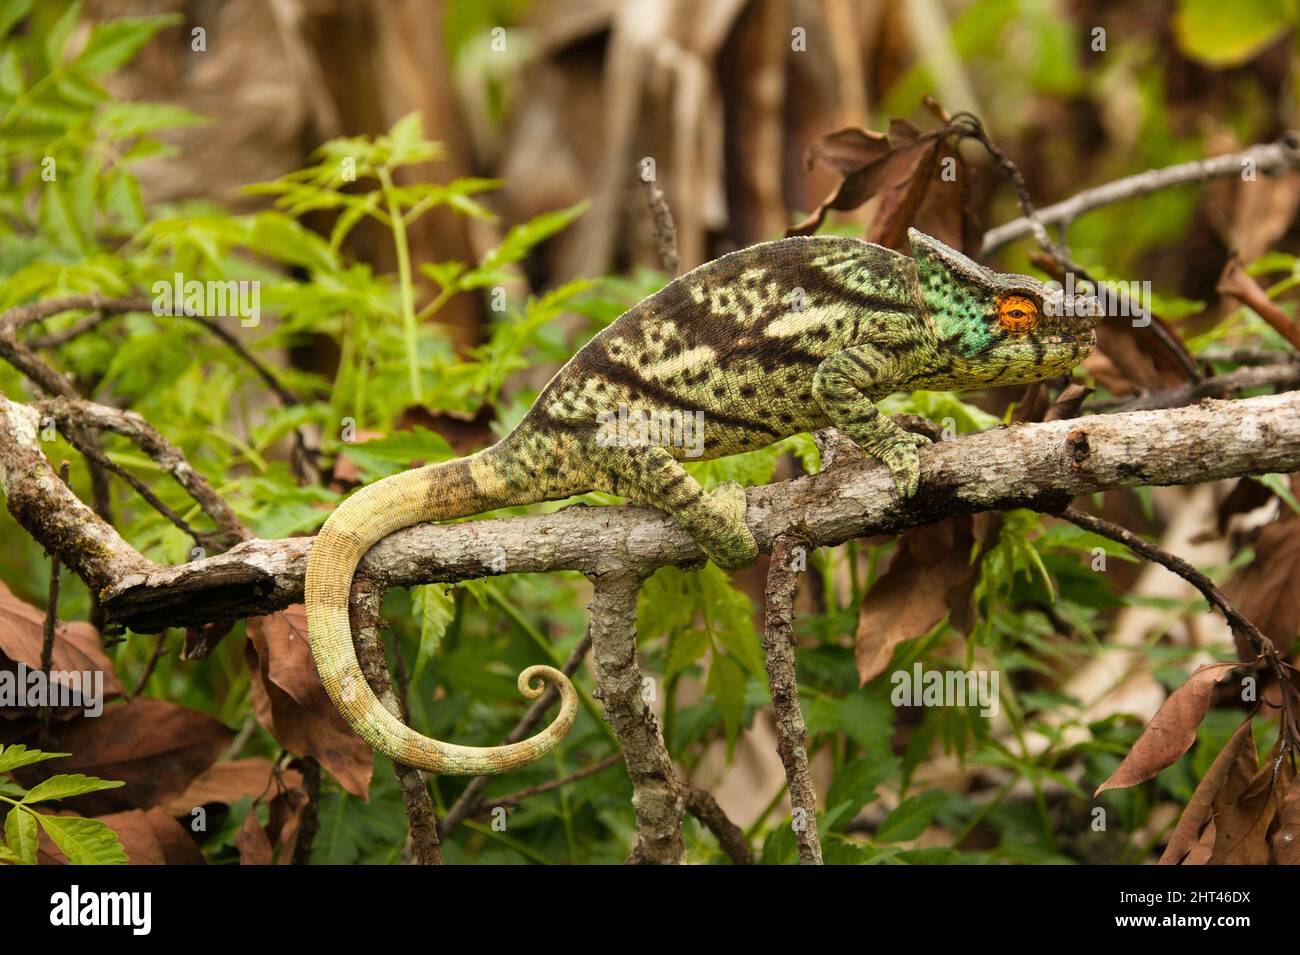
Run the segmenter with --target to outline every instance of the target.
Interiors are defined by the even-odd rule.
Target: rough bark
[[[763,644],[769,686],[778,736],[778,752],[786,773],[800,865],[821,865],[823,860],[817,825],[816,792],[811,776],[806,746],[807,727],[799,702],[792,627],[794,598],[803,564],[807,557],[807,546],[795,537],[782,536],[774,543],[765,592],[765,630]]]
[[[796,527],[812,546],[827,546],[870,534],[893,533],[959,513],[1019,507],[1058,510],[1079,495],[1119,487],[1200,483],[1246,474],[1300,471],[1300,392],[1234,401],[1208,400],[1196,406],[1003,427],[922,449],[922,488],[914,499],[900,503],[885,468],[855,455],[840,455],[825,473],[748,490],[748,521],[762,549],[769,552],[774,538]],[[61,484],[39,448],[37,411],[0,398],[0,477],[9,510],[30,534],[99,592],[113,620],[141,632],[271,612],[301,600],[310,538],[244,542],[224,554],[170,568],[149,563]],[[396,533],[374,548],[362,563],[361,574],[386,587],[487,576],[502,550],[512,572],[548,572],[570,568],[595,577],[632,568],[643,574],[667,564],[688,564],[702,558],[693,541],[666,516],[646,507],[571,508],[551,514],[440,526],[423,525]]]
[[[680,863],[684,850],[681,828],[685,797],[663,740],[658,720],[644,698],[644,678],[638,663],[636,640],[637,597],[643,578],[634,573],[622,572],[594,578],[595,594],[590,606],[594,666],[598,692],[608,720],[623,751],[633,789],[632,801],[639,839],[627,861],[634,864],[673,864]]]
[[[381,626],[379,611],[384,591],[363,583],[354,588],[351,606],[351,619],[359,661],[365,678],[383,706],[396,716],[405,719],[400,700],[393,688],[380,634]],[[441,863],[439,833],[435,810],[424,774],[418,768],[395,762],[392,766],[402,794],[408,819],[410,846],[413,859],[420,865],[437,865]]]

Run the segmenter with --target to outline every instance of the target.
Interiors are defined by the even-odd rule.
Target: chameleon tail
[[[495,747],[470,747],[451,744],[420,735],[382,706],[362,675],[352,638],[348,609],[352,578],[361,559],[373,545],[397,530],[419,523],[473,515],[499,506],[498,497],[484,488],[500,488],[500,445],[473,456],[407,471],[362,488],[335,510],[316,537],[309,556],[305,591],[310,645],[324,686],[347,723],[374,749],[401,763],[443,775],[501,774],[535,761],[558,744],[575,721],[579,700],[570,679],[552,666],[530,666],[519,675],[518,689],[526,698],[540,697],[544,687],[531,685],[535,677],[553,683],[561,697],[560,713],[548,727],[526,740]],[[515,496],[511,503],[529,503]]]

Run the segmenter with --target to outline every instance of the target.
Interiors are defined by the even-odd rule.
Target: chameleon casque
[[[1030,277],[992,272],[929,236],[910,230],[911,256],[852,238],[806,236],[758,244],[702,265],[639,303],[591,339],[551,380],[518,426],[500,442],[471,456],[406,471],[358,490],[327,519],[310,552],[305,588],[310,643],[324,686],[348,723],[370,746],[398,761],[443,775],[502,773],[534,761],[557,745],[576,719],[577,695],[567,676],[550,666],[531,666],[519,676],[519,692],[536,699],[535,677],[554,682],[562,699],[559,716],[530,739],[497,747],[464,747],[424,737],[382,707],[361,674],[349,626],[348,601],[353,574],[365,552],[387,535],[416,523],[462,518],[501,507],[559,499],[594,490],[620,495],[668,512],[718,566],[731,570],[753,562],[758,548],[745,522],[745,495],[739,484],[727,483],[707,494],[680,464],[688,449],[601,441],[598,420],[623,405],[649,414],[704,413],[703,459],[759,449],[781,438],[832,425],[888,467],[901,497],[914,496],[920,479],[918,449],[929,439],[902,430],[872,403],[894,392],[921,389],[961,389],[1041,380],[1070,370],[1092,351],[1096,318],[1067,316],[1057,292]]]

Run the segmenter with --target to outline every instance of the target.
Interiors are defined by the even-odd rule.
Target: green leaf
[[[116,69],[133,58],[142,46],[157,32],[165,27],[180,21],[178,13],[153,17],[115,19],[95,24],[86,45],[73,61],[71,66],[92,75],[106,73]]]
[[[542,213],[525,223],[512,227],[502,241],[499,247],[488,254],[478,268],[471,272],[462,279],[462,287],[471,288],[494,284],[483,275],[524,258],[533,247],[566,227],[589,207],[589,202],[585,200],[564,209]]]
[[[420,621],[420,639],[412,680],[418,680],[429,660],[435,653],[455,614],[455,602],[450,588],[440,584],[428,584],[412,588],[412,603]]]
[[[452,448],[440,434],[421,427],[408,431],[396,431],[384,437],[362,443],[347,445],[343,451],[358,467],[364,480],[368,482],[396,473],[408,467],[414,460],[429,463],[445,460],[453,456]]]
[[[1218,0],[1179,0],[1178,9],[1174,17],[1174,34],[1179,47],[1189,56],[1215,68],[1237,66],[1251,59],[1296,24],[1296,12],[1293,0],[1235,0],[1230,4]]]
[[[127,864],[127,856],[116,835],[106,824],[98,820],[79,817],[54,816],[39,814],[35,817],[41,826],[73,865],[94,865]]]
[[[900,759],[891,753],[866,756],[846,763],[834,775],[826,795],[827,805],[834,806],[846,805],[847,809],[842,817],[847,823],[863,806],[876,800],[878,787],[889,780],[897,777],[900,769]]]
[[[880,842],[895,842],[912,840],[920,836],[935,814],[947,799],[947,794],[937,791],[930,791],[923,794],[906,799],[882,821],[875,834],[876,840]]]
[[[73,204],[61,180],[56,180],[45,183],[39,208],[40,228],[42,233],[62,251],[87,254],[91,251],[88,247],[85,238],[77,226]]]
[[[709,646],[709,637],[707,632],[701,629],[692,628],[681,631],[672,637],[665,666],[664,681],[670,680],[676,675],[701,659]]]
[[[65,10],[63,14],[52,26],[45,38],[44,49],[46,60],[52,69],[60,63],[63,51],[80,16],[81,10],[81,0],[76,0]]]
[[[45,752],[38,749],[30,749],[22,744],[16,744],[0,749],[0,772],[8,772],[20,767],[55,758],[68,757],[70,753],[55,753]]]
[[[34,814],[19,806],[14,806],[8,813],[5,823],[5,839],[7,846],[17,857],[19,864],[35,865],[37,861],[38,833],[38,824]]]
[[[101,105],[96,114],[96,127],[116,139],[125,139],[149,134],[166,129],[205,124],[211,122],[208,118],[184,108],[170,104],[146,102],[109,102]]]
[[[4,37],[30,10],[33,0],[10,0],[0,8],[0,38]]]
[[[745,696],[746,676],[740,665],[728,655],[714,652],[707,680],[707,689],[714,697],[723,720],[728,743],[728,758],[730,758],[740,730],[745,708]]]
[[[60,799],[91,792],[122,787],[125,783],[121,781],[105,780],[80,774],[60,774],[46,779],[28,791],[22,803],[30,804],[48,800]]]
[[[1289,476],[1273,473],[1252,476],[1254,480],[1268,488],[1296,513],[1300,513],[1300,503],[1292,493],[1290,487]]]

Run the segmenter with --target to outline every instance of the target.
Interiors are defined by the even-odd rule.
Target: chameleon
[[[903,430],[873,404],[894,392],[923,389],[957,390],[1046,380],[1078,365],[1094,348],[1096,320],[1061,307],[1061,293],[1031,277],[992,271],[931,237],[909,230],[910,255],[857,239],[831,236],[795,237],[757,244],[705,263],[644,299],[591,338],[553,377],[515,428],[499,442],[474,454],[406,471],[360,488],[329,516],[311,546],[305,584],[309,642],[324,687],[348,724],[374,749],[401,763],[443,775],[501,774],[534,761],[555,747],[575,721],[579,699],[567,675],[550,666],[530,666],[517,679],[520,693],[535,700],[550,682],[560,695],[560,712],[546,728],[528,739],[496,747],[464,747],[420,735],[383,706],[362,677],[350,630],[348,604],[353,575],[366,551],[389,534],[417,523],[464,518],[506,506],[529,504],[600,490],[668,512],[718,567],[735,570],[755,561],[759,549],[746,523],[745,490],[731,481],[707,492],[682,466],[688,456],[710,459],[762,448],[784,437],[833,426],[888,468],[900,499],[916,495],[921,477],[919,450],[930,438]],[[704,423],[700,447],[669,441],[617,440],[609,425],[618,410],[669,423],[688,413]]]

